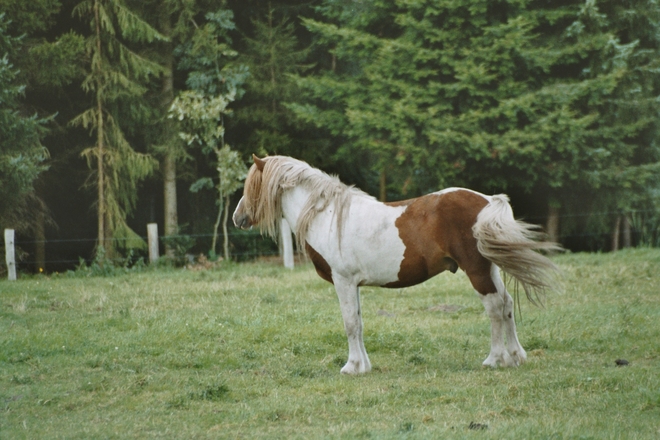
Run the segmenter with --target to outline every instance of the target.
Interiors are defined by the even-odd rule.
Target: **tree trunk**
[[[224,212],[222,225],[223,231],[224,243],[223,241],[224,259],[228,261],[230,257],[229,252],[229,246],[228,231],[227,224],[229,213],[229,204],[230,200],[228,195],[226,195],[224,203]]]
[[[224,198],[220,192],[218,200],[219,204],[218,212],[214,226],[212,241],[211,250],[211,255],[213,256],[217,255],[216,250],[218,234],[218,229],[220,225],[224,212]]]
[[[163,129],[164,136],[163,141],[167,148],[162,161],[164,205],[164,236],[178,235],[178,214],[176,181],[177,177],[176,154],[173,150],[173,145],[170,145],[174,136],[167,128],[171,125],[165,121]],[[165,49],[163,53],[164,61],[163,65],[165,69],[162,78],[160,104],[163,116],[167,114],[174,97],[173,68],[173,45],[168,43],[164,45]],[[162,7],[159,22],[160,32],[167,37],[171,37],[172,30],[171,19],[168,8]],[[175,251],[171,246],[166,245],[165,253],[167,257],[173,258]]]
[[[631,229],[631,223],[628,215],[624,215],[622,219],[622,248],[629,248],[632,246]]]
[[[163,182],[164,204],[164,236],[172,236],[178,234],[178,223],[176,177],[176,162],[174,156],[171,152],[167,152],[162,162],[163,166]],[[166,246],[166,254],[169,258],[174,256],[174,249],[170,246]]]
[[[548,209],[548,216],[546,225],[546,229],[548,236],[549,241],[554,242],[559,242],[559,221],[560,207],[550,201]]]
[[[35,254],[36,270],[40,273],[45,270],[45,263],[46,258],[45,251],[45,228],[46,218],[43,209],[39,205],[37,216],[35,228]]]
[[[105,222],[107,209],[106,205],[105,196],[104,139],[104,126],[102,92],[101,73],[101,66],[95,66],[97,78],[96,81],[97,132],[97,198],[97,235],[97,255],[100,259],[101,265],[104,259],[110,251],[107,240],[106,231],[107,226]],[[99,7],[98,0],[94,4],[95,27],[96,37],[96,48],[98,57],[100,60],[102,52]]]
[[[611,249],[613,252],[618,251],[619,247],[620,226],[621,222],[621,217],[622,216],[618,215],[615,220],[614,226],[612,230],[611,239]]]
[[[386,202],[387,196],[387,188],[386,177],[386,173],[385,169],[383,169],[380,174],[379,191],[380,189],[379,200],[382,202]]]

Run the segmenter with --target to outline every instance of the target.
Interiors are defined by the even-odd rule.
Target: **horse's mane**
[[[278,241],[282,214],[282,195],[285,190],[298,186],[303,186],[310,194],[302,209],[297,223],[295,232],[298,249],[304,251],[308,232],[311,223],[318,214],[330,206],[334,206],[334,213],[339,243],[341,243],[343,224],[353,196],[372,197],[351,186],[344,185],[336,176],[329,175],[318,169],[314,168],[302,161],[284,156],[271,156],[264,158],[265,164],[261,172],[254,164],[250,169],[245,185],[245,194],[252,216],[262,231]]]

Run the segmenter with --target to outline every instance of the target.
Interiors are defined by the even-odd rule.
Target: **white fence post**
[[[292,240],[292,235],[290,227],[286,219],[282,218],[281,225],[281,238],[284,266],[289,269],[293,269],[294,267],[293,245]]]
[[[5,247],[6,261],[8,272],[8,279],[11,281],[16,280],[16,273],[15,250],[14,239],[15,233],[13,229],[5,229],[4,232]]]
[[[157,223],[149,223],[147,226],[148,238],[149,260],[150,264],[156,262],[159,258],[158,228]]]

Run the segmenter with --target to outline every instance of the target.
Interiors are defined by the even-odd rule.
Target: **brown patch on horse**
[[[472,228],[479,212],[489,203],[484,197],[468,190],[457,190],[439,194],[430,194],[419,198],[388,204],[392,206],[408,206],[405,212],[394,222],[405,247],[404,256],[398,275],[398,281],[389,283],[384,287],[405,287],[420,283],[446,270],[454,272],[459,267],[466,272],[475,290],[482,294],[495,293],[496,289],[490,275],[491,263],[478,252],[476,240],[473,235]]]
[[[307,254],[312,261],[318,275],[323,279],[333,284],[332,275],[332,270],[330,266],[321,254],[317,252],[314,248],[309,245],[309,243],[305,242],[305,247]]]

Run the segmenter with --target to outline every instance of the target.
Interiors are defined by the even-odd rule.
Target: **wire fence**
[[[96,253],[97,238],[59,238],[40,240],[18,236],[15,241],[17,269],[22,272],[50,272],[72,270],[93,264],[98,257]],[[280,254],[277,244],[268,237],[264,237],[257,231],[242,231],[228,233],[231,260],[242,261],[253,260],[262,257],[276,257]],[[159,253],[164,256],[166,243],[170,244],[174,251],[174,264],[180,265],[194,262],[200,255],[209,256],[213,234],[182,234],[158,238]],[[119,251],[116,257],[104,258],[104,262],[127,267],[145,263],[149,259],[146,244],[149,238],[145,235],[140,237],[146,246],[134,246],[129,249],[125,244],[129,241],[135,244],[135,238],[131,239],[114,238],[112,243]],[[222,257],[223,235],[218,235],[217,255]],[[38,248],[45,250],[45,259],[38,261]],[[0,266],[0,274],[4,271]]]
[[[18,235],[15,241],[17,269],[22,272],[59,271],[72,270],[85,265],[93,264],[95,260],[96,238],[48,238],[42,241]],[[620,213],[613,212],[589,213],[564,214],[560,216],[560,224],[571,224],[569,228],[562,228],[558,241],[571,251],[610,251],[612,231],[605,226]],[[279,256],[280,252],[276,243],[255,230],[245,231],[233,229],[228,233],[229,247],[231,259],[237,261],[247,261],[265,257],[270,258]],[[164,255],[166,243],[175,250],[175,256],[178,264],[192,263],[202,255],[209,256],[213,234],[193,233],[163,237],[159,237],[160,254]],[[627,213],[631,220],[631,239],[633,247],[638,245],[660,247],[660,212],[648,209]],[[130,266],[147,261],[148,251],[140,248],[126,249],[124,239],[114,239],[115,244],[121,251],[121,256],[105,260],[119,266]],[[527,217],[523,220],[532,223],[543,223],[548,219],[541,217]],[[222,255],[223,235],[218,236],[217,254]],[[38,261],[38,247],[45,251],[45,257]],[[148,239],[146,235],[140,238],[146,243]],[[599,228],[592,225],[599,224]]]

